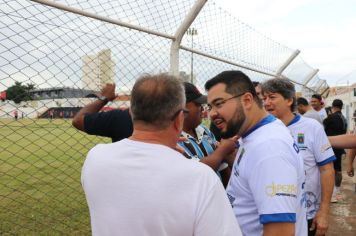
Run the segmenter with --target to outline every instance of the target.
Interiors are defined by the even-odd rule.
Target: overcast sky
[[[356,82],[356,0],[298,0],[293,1],[289,0],[217,0],[216,3],[236,17],[267,36],[291,48],[301,50],[300,56],[312,67],[320,70],[318,75],[323,79],[327,80],[329,85],[338,85]]]

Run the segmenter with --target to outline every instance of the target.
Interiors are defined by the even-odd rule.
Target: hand
[[[354,167],[353,169],[352,165],[348,165],[347,170],[348,171],[346,171],[349,177],[353,177],[354,175]]]
[[[117,96],[115,93],[115,85],[116,87],[115,83],[109,83],[105,84],[101,90],[101,96],[105,96],[109,101],[113,101]]]
[[[175,150],[182,154],[186,153],[185,152],[185,150],[177,143],[174,149]],[[187,138],[181,136],[178,138],[178,142],[182,142],[187,141]]]
[[[217,145],[219,149],[223,149],[225,153],[225,155],[228,155],[236,151],[236,145],[238,138],[238,136],[234,136],[234,137],[227,139],[221,139],[220,143]]]
[[[320,235],[321,236],[326,234],[328,227],[328,216],[327,212],[326,214],[320,210],[319,210],[313,220],[310,230],[314,230],[316,227],[316,236]]]

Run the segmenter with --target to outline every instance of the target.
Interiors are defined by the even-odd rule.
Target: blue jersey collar
[[[298,122],[301,118],[302,117],[298,114],[295,114],[294,118],[286,125],[289,126]]]
[[[253,127],[246,132],[246,133],[242,135],[242,138],[245,138],[250,134],[259,128],[276,120],[276,118],[272,115],[270,114],[268,115],[260,121]]]

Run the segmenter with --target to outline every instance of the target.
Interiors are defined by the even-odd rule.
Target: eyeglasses
[[[246,92],[243,93],[238,95],[235,95],[235,96],[225,99],[219,99],[214,102],[211,104],[207,104],[207,110],[210,112],[213,108],[218,109],[222,108],[224,104],[228,101],[232,99],[237,98],[245,94]]]
[[[188,116],[189,112],[189,110],[187,109],[183,108],[181,109],[180,109],[176,112],[174,114],[171,119],[173,121],[179,114],[179,113],[183,111],[184,117],[185,118]]]

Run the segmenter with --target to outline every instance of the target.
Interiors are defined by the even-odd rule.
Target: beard
[[[230,121],[227,122],[226,128],[223,132],[223,130],[221,130],[221,138],[225,139],[233,137],[238,134],[246,118],[245,114],[243,110],[240,105],[240,108],[235,110],[235,113],[233,117]]]

